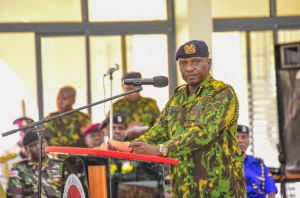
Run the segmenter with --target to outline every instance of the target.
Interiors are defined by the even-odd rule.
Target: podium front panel
[[[174,159],[168,158],[120,152],[103,150],[68,147],[47,147],[45,152],[50,153],[68,154],[70,156],[63,162],[62,177],[62,197],[91,198],[105,197],[114,198],[151,198],[162,198],[165,196],[164,187],[164,164],[174,165],[178,165],[178,161]],[[77,194],[72,193],[77,192]]]
[[[132,160],[94,156],[71,156],[65,159],[63,164],[62,179],[62,195],[66,194],[66,189],[64,188],[68,186],[66,182],[69,176],[73,174],[77,176],[81,182],[83,191],[86,197],[95,198],[90,196],[89,187],[89,171],[88,167],[93,166],[105,166],[107,178],[106,177],[107,197],[116,198],[139,198],[143,197],[164,198],[164,188],[163,165],[158,163],[138,161]],[[80,192],[80,187],[78,187],[78,188]]]

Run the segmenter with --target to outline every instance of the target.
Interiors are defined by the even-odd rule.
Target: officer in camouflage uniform
[[[172,197],[217,197],[228,198],[235,197],[237,198],[246,197],[246,188],[243,161],[243,157],[239,148],[236,137],[237,122],[239,110],[238,100],[232,87],[220,81],[215,80],[209,73],[211,66],[211,61],[206,43],[202,41],[192,40],[181,46],[176,53],[176,60],[178,60],[181,74],[187,84],[176,88],[156,122],[154,126],[142,136],[130,144],[133,153],[161,156],[169,156],[177,159],[179,163],[178,166],[170,166],[170,177]],[[109,143],[107,148],[112,149]]]
[[[46,136],[50,136],[50,145],[57,146],[82,147],[86,147],[84,140],[83,134],[82,133],[85,128],[90,124],[90,120],[88,115],[79,111],[53,120],[44,124],[47,128],[46,132]],[[75,103],[76,91],[73,87],[69,86],[65,86],[60,89],[57,98],[57,105],[58,111],[49,114],[46,118],[58,115],[58,114],[66,112],[73,109],[73,104]]]
[[[31,132],[35,129],[31,129],[31,130],[27,132],[24,138],[23,143],[27,150],[30,157],[19,162],[13,165],[9,175],[9,180],[7,192],[7,197],[10,198],[18,197],[29,198],[34,198],[38,197],[38,169],[39,149],[39,145],[38,134],[35,132]],[[61,197],[60,187],[59,186],[61,182],[61,176],[62,162],[48,158],[45,152],[45,148],[47,145],[47,141],[43,139],[42,148],[42,186],[41,197],[48,198],[56,198]]]
[[[113,105],[113,113],[120,113],[124,114],[125,118],[125,124],[127,129],[126,132],[126,137],[132,140],[136,138],[145,133],[148,128],[154,125],[156,119],[160,112],[159,108],[158,108],[156,100],[151,98],[142,97],[139,92],[127,95],[120,99],[116,101]],[[122,81],[129,78],[141,78],[141,74],[138,72],[132,72],[126,74],[122,77]],[[122,84],[123,91],[126,92],[131,90],[135,88],[134,86],[130,85],[126,85]],[[144,128],[140,126],[149,126]]]

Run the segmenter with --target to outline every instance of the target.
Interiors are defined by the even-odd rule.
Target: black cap
[[[241,133],[249,135],[249,128],[247,126],[243,125],[238,125],[237,128],[237,133]]]
[[[175,55],[175,58],[177,62],[178,58],[184,58],[201,57],[209,57],[209,53],[207,44],[203,41],[196,40],[193,40],[189,41],[179,47]]]
[[[125,118],[123,114],[119,113],[115,113],[114,115],[113,113],[113,124],[124,124],[125,122]],[[102,131],[104,127],[105,128],[108,124],[109,125],[110,122],[108,121],[110,120],[109,117],[102,122],[99,130]]]
[[[142,78],[142,76],[140,72],[132,72],[124,74],[122,78],[122,83],[124,79],[137,78]]]
[[[25,135],[23,139],[23,146],[26,146],[32,142],[40,140],[38,138],[38,133],[36,132],[32,132],[37,129],[33,128],[29,128],[31,129],[27,129],[25,132]]]

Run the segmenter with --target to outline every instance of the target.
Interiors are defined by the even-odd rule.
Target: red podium
[[[155,197],[164,198],[164,171],[163,164],[177,165],[179,163],[175,159],[151,156],[113,151],[68,147],[47,147],[45,152],[50,153],[68,154],[68,156],[63,162],[61,187],[62,197],[65,198],[120,198],[126,198]]]

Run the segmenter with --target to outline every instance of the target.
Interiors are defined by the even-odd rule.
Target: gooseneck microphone
[[[113,73],[115,71],[119,69],[119,65],[118,64],[114,64],[110,69],[108,69],[107,73],[103,75],[106,76]]]
[[[153,78],[143,78],[125,79],[123,80],[123,84],[128,85],[138,86],[145,85],[153,85],[155,87],[164,87],[168,86],[168,78],[164,76],[156,76]]]

